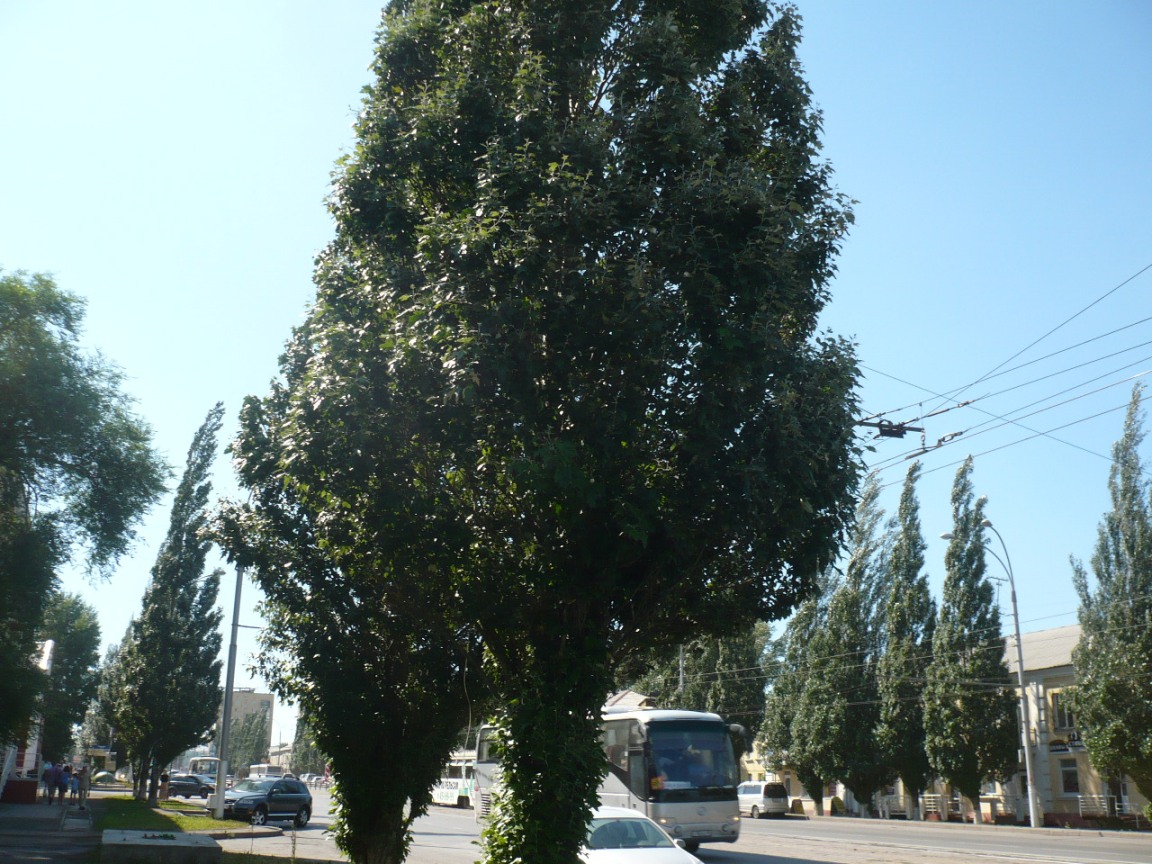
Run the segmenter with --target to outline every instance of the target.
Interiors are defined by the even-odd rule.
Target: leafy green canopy
[[[294,524],[303,547],[319,549],[316,578],[339,581],[375,640],[392,634],[413,658],[436,641],[473,627],[482,639],[510,741],[505,763],[510,815],[490,837],[489,860],[572,861],[602,768],[595,717],[618,664],[635,653],[784,616],[808,589],[850,517],[857,470],[853,433],[855,364],[847,342],[815,333],[838,245],[852,217],[817,158],[819,122],[795,58],[798,19],[755,0],[631,2],[409,2],[389,6],[353,152],[339,170],[331,204],[339,234],[317,265],[317,305],[285,358],[285,385],[253,412],[238,447],[249,485],[284,497],[258,503],[250,526],[289,544]],[[305,566],[259,566],[268,583],[300,581]],[[415,641],[425,608],[454,624]],[[340,752],[318,716],[321,745],[338,761]],[[288,616],[303,614],[288,599],[275,601]]]
[[[52,668],[41,704],[41,750],[45,759],[58,760],[72,753],[74,726],[82,720],[91,700],[96,696],[98,681],[100,627],[96,611],[78,595],[53,593],[38,631],[38,640],[54,640]]]
[[[665,651],[647,660],[652,667],[631,681],[629,687],[650,697],[658,707],[714,712],[754,734],[763,721],[765,697],[765,669],[766,653],[772,644],[768,624],[757,622],[734,635],[722,638],[700,638],[672,651]]]
[[[32,661],[35,648],[34,633],[55,583],[55,570],[82,546],[90,569],[105,573],[130,545],[138,520],[163,490],[166,468],[151,447],[151,430],[132,413],[132,402],[121,390],[122,374],[99,356],[87,356],[78,346],[84,301],[59,289],[48,276],[0,272],[0,629],[8,635],[0,641],[0,741],[9,740],[31,716],[34,697],[42,683]]]
[[[1091,564],[1094,586],[1080,562],[1074,561],[1074,584],[1080,598],[1081,639],[1072,656],[1078,679],[1072,693],[1075,716],[1093,764],[1103,773],[1113,776],[1128,774],[1146,797],[1152,794],[1152,499],[1152,486],[1138,452],[1145,436],[1142,411],[1144,387],[1134,388],[1121,439],[1114,445],[1109,484],[1112,508],[1102,519]]]

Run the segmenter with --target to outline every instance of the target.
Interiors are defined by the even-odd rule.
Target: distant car
[[[174,774],[169,776],[168,785],[168,797],[182,796],[188,798],[195,796],[206,798],[214,792],[214,785],[204,782],[197,775],[187,774]]]
[[[224,794],[224,818],[248,821],[255,825],[263,825],[269,822],[293,822],[297,828],[303,828],[309,821],[312,810],[312,797],[306,786],[298,780],[289,778],[262,778],[242,780]]]
[[[595,810],[580,859],[585,864],[701,864],[698,858],[688,852],[653,821],[638,811],[617,807],[600,807]]]
[[[740,811],[755,819],[764,815],[785,816],[789,810],[789,797],[785,786],[778,782],[750,781],[741,784],[737,789],[737,795]]]

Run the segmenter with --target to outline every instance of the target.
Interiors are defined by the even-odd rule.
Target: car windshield
[[[648,819],[620,817],[622,818],[594,818],[589,827],[586,845],[589,850],[631,848],[666,848],[674,845],[668,836]]]
[[[245,792],[267,792],[274,784],[276,780],[244,780],[234,786],[232,791]]]

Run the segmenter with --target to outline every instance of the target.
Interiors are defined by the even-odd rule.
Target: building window
[[[1068,701],[1062,692],[1057,692],[1052,694],[1052,717],[1054,730],[1074,730],[1076,727],[1074,714]]]
[[[1077,763],[1076,759],[1059,759],[1062,782],[1062,793],[1065,795],[1078,795],[1080,791]]]

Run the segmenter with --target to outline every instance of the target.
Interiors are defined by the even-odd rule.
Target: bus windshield
[[[698,800],[715,797],[729,797],[738,783],[738,772],[727,728],[723,724],[690,720],[675,720],[648,724],[648,744],[656,774],[653,784],[654,799],[668,802]]]

